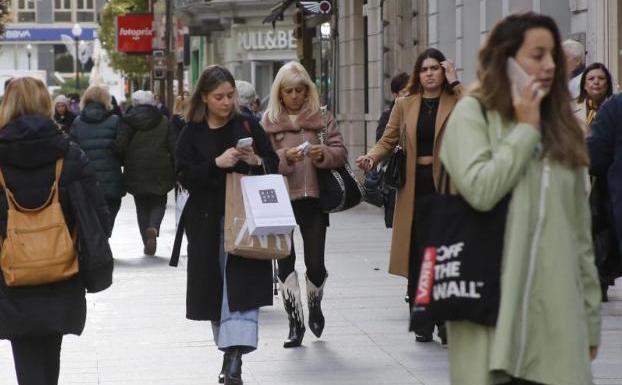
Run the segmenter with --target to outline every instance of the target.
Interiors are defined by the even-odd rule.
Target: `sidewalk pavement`
[[[328,231],[326,261],[330,276],[327,282],[324,305],[326,325],[322,339],[316,339],[308,329],[301,348],[283,350],[282,343],[287,334],[288,324],[280,299],[275,297],[274,306],[261,309],[259,350],[244,357],[243,376],[245,384],[287,385],[449,385],[447,351],[437,343],[420,344],[407,332],[408,310],[403,300],[406,283],[404,279],[387,274],[390,231],[384,228],[381,209],[362,204],[356,209],[331,216],[331,226]],[[113,286],[107,291],[87,296],[88,310],[86,329],[81,337],[66,336],[63,343],[60,384],[143,385],[177,385],[216,384],[222,358],[214,344],[209,323],[187,321],[185,316],[186,259],[183,255],[178,269],[167,266],[174,235],[174,206],[171,194],[166,217],[162,225],[156,257],[143,257],[132,198],[124,198],[111,242],[116,260]],[[610,291],[612,300],[603,306],[603,340],[599,357],[593,364],[597,385],[622,385],[622,281],[618,281],[618,286]],[[16,385],[10,345],[7,341],[0,341],[0,385]],[[301,279],[305,269],[300,257],[297,266]]]

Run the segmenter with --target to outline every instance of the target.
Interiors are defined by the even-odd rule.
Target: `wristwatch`
[[[456,86],[460,84],[460,81],[458,80],[456,80],[454,81],[449,84],[450,88],[454,88]]]

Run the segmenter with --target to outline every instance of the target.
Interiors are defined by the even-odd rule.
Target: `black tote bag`
[[[416,223],[418,231],[416,242],[422,263],[411,315],[411,330],[432,321],[437,322],[456,320],[465,320],[488,326],[492,326],[496,324],[500,299],[500,278],[506,219],[510,195],[505,196],[491,211],[482,212],[471,207],[461,196],[443,194],[424,198],[417,206]]]

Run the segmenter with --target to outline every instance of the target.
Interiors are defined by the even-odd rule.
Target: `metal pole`
[[[79,77],[79,57],[78,59],[79,49],[78,47],[79,43],[79,39],[77,36],[75,39],[75,77],[76,81],[75,83],[76,91],[79,92],[79,87],[80,89],[79,82],[80,82]]]

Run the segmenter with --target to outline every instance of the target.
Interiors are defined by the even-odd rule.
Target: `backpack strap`
[[[0,185],[4,190],[6,195],[9,208],[18,210],[24,212],[34,212],[42,210],[52,202],[59,202],[59,182],[63,164],[63,158],[59,158],[55,164],[55,177],[48,197],[44,203],[40,206],[35,208],[27,208],[20,205],[16,200],[13,194],[8,187],[1,168],[0,169]]]

